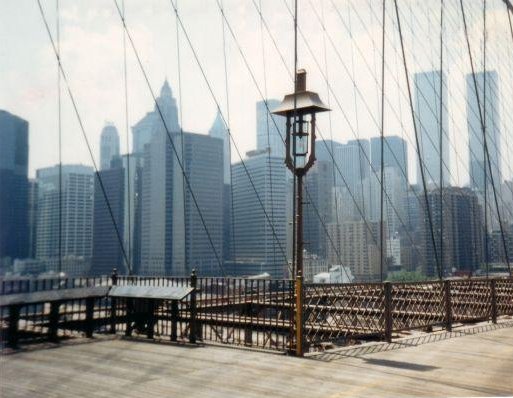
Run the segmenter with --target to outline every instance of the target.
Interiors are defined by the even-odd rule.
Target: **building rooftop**
[[[512,395],[513,389],[513,321],[507,320],[495,325],[487,324],[469,327],[454,333],[445,332],[410,336],[390,343],[372,343],[313,354],[303,358],[216,346],[192,346],[129,340],[112,337],[66,342],[54,349],[35,347],[0,357],[1,363],[0,394],[3,398],[32,396],[45,397],[232,397],[339,397],[464,396],[497,396]]]

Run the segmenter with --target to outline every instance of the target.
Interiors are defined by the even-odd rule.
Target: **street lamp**
[[[313,165],[316,159],[315,154],[315,145],[316,113],[330,110],[320,99],[317,93],[306,90],[306,71],[300,68],[296,75],[295,93],[285,95],[281,104],[271,113],[286,117],[286,131],[285,144],[286,148],[285,163],[297,178],[296,231],[296,276],[303,272],[303,236],[302,213],[302,193],[303,177]]]

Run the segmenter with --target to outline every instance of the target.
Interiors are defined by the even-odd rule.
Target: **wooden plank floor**
[[[351,349],[343,349],[302,359],[280,355],[223,347],[192,347],[114,339],[104,339],[76,344],[64,344],[57,348],[33,350],[2,356],[0,364],[0,394],[1,398],[20,397],[273,397],[386,397],[419,396],[439,397],[454,396],[513,396],[513,327],[505,328],[433,342],[411,339],[402,340],[394,345],[372,344]]]

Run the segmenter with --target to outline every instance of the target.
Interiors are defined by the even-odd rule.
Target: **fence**
[[[196,288],[183,300],[152,300],[133,298],[95,297],[66,299],[19,306],[17,317],[12,317],[12,309],[5,305],[0,306],[0,317],[3,342],[14,321],[20,343],[26,343],[49,336],[54,339],[85,333],[88,337],[94,333],[115,333],[129,335],[141,335],[158,340],[185,341],[201,341],[294,352],[301,355],[303,351],[319,349],[325,343],[343,343],[360,338],[391,339],[393,334],[401,331],[442,326],[450,330],[453,324],[486,320],[496,322],[499,315],[513,315],[513,279],[479,279],[402,283],[304,284],[300,277],[296,280],[256,280],[236,278],[118,277],[30,279],[0,282],[0,296],[7,297],[14,294],[74,289],[97,286],[188,286]]]

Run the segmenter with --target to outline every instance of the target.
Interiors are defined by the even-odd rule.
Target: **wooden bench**
[[[87,337],[92,337],[94,326],[93,318],[94,304],[95,299],[107,296],[109,290],[109,286],[95,286],[91,287],[64,289],[58,289],[25,293],[12,294],[0,296],[0,307],[9,309],[7,336],[7,345],[11,347],[17,347],[19,338],[19,329],[20,311],[22,307],[30,305],[44,305],[50,303],[50,307],[48,332],[50,340],[57,341],[57,335],[59,320],[60,305],[64,302],[72,300],[86,300],[85,321],[85,332]]]

